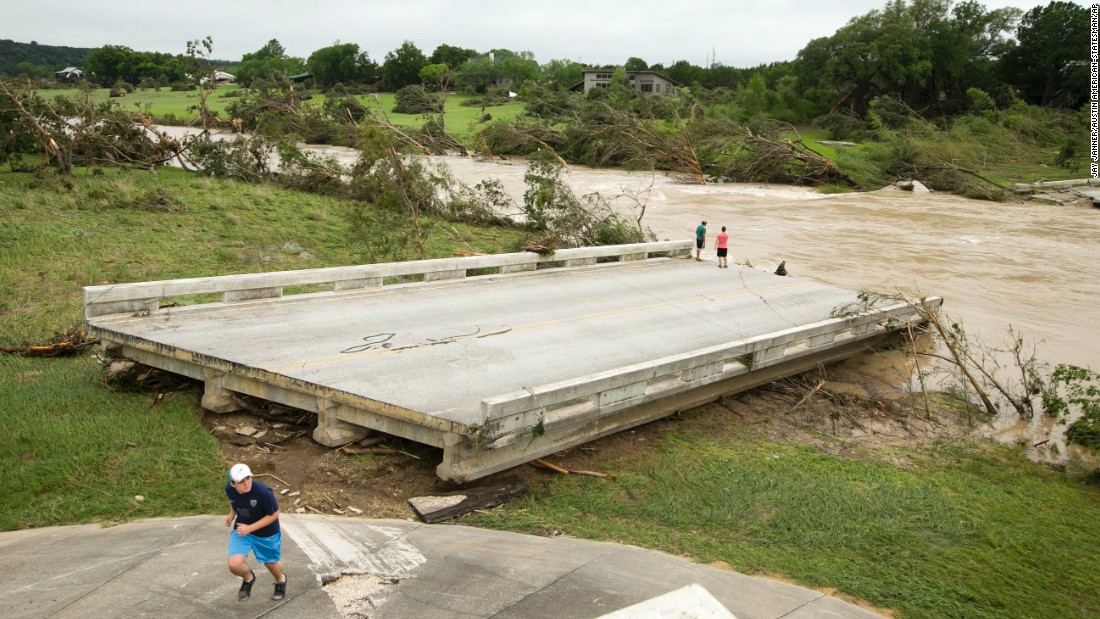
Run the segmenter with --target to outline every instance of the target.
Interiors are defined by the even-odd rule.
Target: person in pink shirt
[[[718,265],[719,268],[728,268],[727,248],[729,235],[726,231],[726,227],[722,226],[721,231],[716,237],[716,242]]]

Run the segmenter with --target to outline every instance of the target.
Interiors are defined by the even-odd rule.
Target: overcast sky
[[[712,53],[719,63],[740,68],[792,59],[810,39],[831,35],[851,18],[884,6],[887,0],[541,0],[358,0],[186,0],[182,2],[109,0],[9,0],[0,14],[0,39],[91,48],[109,44],[123,45],[138,51],[184,53],[187,40],[214,37],[214,59],[235,60],[262,47],[270,38],[278,39],[289,55],[306,58],[315,50],[336,43],[356,43],[377,62],[408,39],[428,56],[441,42],[482,52],[495,48],[532,51],[540,64],[553,59],[568,59],[589,64],[621,64],[631,55],[666,66],[680,59],[705,67]],[[1048,1],[986,0],[987,9],[1012,6],[1027,10]]]

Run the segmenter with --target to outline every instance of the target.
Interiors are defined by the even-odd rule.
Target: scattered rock
[[[255,435],[258,431],[256,427],[250,426],[244,426],[236,428],[236,433],[243,436],[251,436]]]
[[[140,502],[144,501],[145,497],[142,495],[136,495],[133,497],[135,501]]]
[[[107,377],[106,375],[107,380],[129,372],[135,368],[136,364],[135,362],[128,360],[116,360],[111,362],[106,371]]]
[[[362,515],[363,511],[355,507],[349,505],[347,508],[348,510],[357,515]]]
[[[915,180],[906,180],[902,181],[899,181],[893,185],[900,189],[917,193],[930,193],[931,191],[929,188],[919,181]]]

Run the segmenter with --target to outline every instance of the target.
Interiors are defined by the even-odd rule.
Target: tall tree
[[[705,70],[698,66],[692,64],[688,61],[684,60],[680,60],[675,62],[667,68],[665,72],[666,76],[683,85],[689,86],[696,82],[702,82],[705,74]]]
[[[338,83],[350,84],[357,83],[371,83],[378,80],[378,69],[377,64],[370,60],[366,52],[360,52],[357,44],[348,43],[344,44],[338,42],[331,46],[319,49],[313,52],[306,63],[308,70],[312,72],[317,83],[325,87],[330,87]]]
[[[568,88],[582,81],[583,77],[584,65],[567,59],[555,59],[550,61],[541,67],[542,82],[547,85],[555,88],[564,89]]]
[[[236,70],[237,81],[247,87],[256,79],[280,75],[285,76],[293,75],[302,72],[305,66],[304,60],[287,56],[284,48],[277,39],[272,39],[256,52],[243,54],[241,65]]]
[[[643,59],[635,57],[629,57],[624,65],[624,69],[627,71],[645,71],[649,69],[648,64]]]
[[[1054,1],[1043,7],[1035,7],[1025,14],[1017,30],[1018,45],[1007,52],[1001,65],[1001,74],[1007,82],[1017,87],[1024,98],[1030,102],[1046,106],[1078,107],[1088,98],[1089,45],[1090,11],[1084,7],[1068,2]]]
[[[85,75],[89,80],[101,86],[108,87],[120,80],[125,80],[134,57],[134,51],[129,47],[113,45],[107,45],[92,50],[85,56],[83,64]]]
[[[475,50],[463,48],[447,44],[440,44],[432,53],[428,60],[429,64],[445,64],[452,69],[457,69],[469,59],[477,56],[478,54]]]
[[[513,84],[521,84],[526,81],[537,81],[541,74],[541,69],[529,50],[516,53],[506,49],[495,49],[484,55],[470,59],[456,73],[456,82],[459,88],[467,92],[484,92],[489,87],[506,83]]]
[[[382,67],[383,83],[387,89],[396,90],[409,85],[420,83],[420,72],[428,63],[427,59],[419,48],[407,40],[396,49],[386,54]]]

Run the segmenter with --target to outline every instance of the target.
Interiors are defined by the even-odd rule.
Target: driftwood
[[[100,340],[95,337],[90,337],[82,330],[64,332],[57,341],[46,344],[38,344],[21,347],[13,347],[0,345],[0,352],[20,355],[26,357],[56,357],[74,355],[79,353],[90,346],[97,344]]]
[[[437,495],[408,498],[408,503],[418,519],[426,523],[438,523],[478,509],[493,507],[521,496],[527,492],[528,488],[524,483],[515,480],[485,486],[460,490]]]
[[[570,474],[597,477],[598,478],[610,478],[610,475],[602,472],[574,469],[570,469],[557,465],[553,464],[542,459],[537,459],[528,463],[534,466],[551,470],[563,474]]]
[[[800,400],[793,406],[791,408],[789,412],[799,407],[807,401],[818,391],[824,386],[826,382],[825,380],[822,380],[812,389]]]

